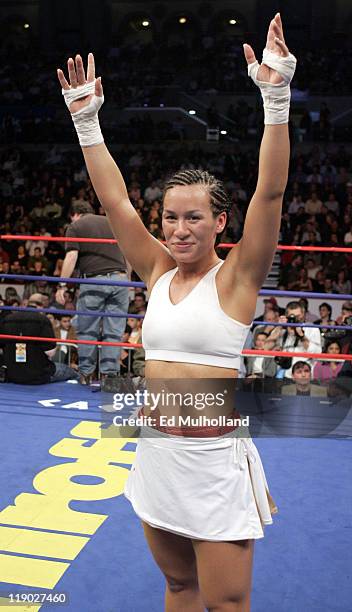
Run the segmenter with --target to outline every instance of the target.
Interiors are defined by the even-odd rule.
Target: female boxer
[[[231,206],[220,181],[202,170],[181,171],[169,179],[164,190],[162,222],[166,246],[150,235],[129,200],[123,177],[104,143],[98,120],[98,111],[104,101],[101,78],[96,79],[93,54],[88,55],[87,77],[81,56],[68,60],[68,81],[59,69],[58,77],[77,132],[91,181],[110,222],[124,255],[148,287],[150,298],[143,329],[147,379],[187,381],[232,380],[237,376],[240,356],[255,310],[258,292],[270,269],[278,241],[283,197],[288,175],[289,147],[288,125],[291,81],[297,63],[285,44],[280,14],[270,22],[262,63],[258,63],[251,46],[243,45],[249,75],[260,89],[264,105],[265,127],[260,149],[258,182],[247,212],[241,241],[228,255],[225,261],[219,260],[214,245],[226,225]],[[159,420],[138,442],[136,459],[126,486],[126,493],[142,522],[149,547],[166,580],[165,611],[199,612],[205,608],[215,611],[249,611],[254,539],[263,537],[263,526],[272,522],[271,515],[276,508],[270,495],[258,451],[248,436],[243,436],[241,426],[197,427],[164,429]],[[197,411],[195,404],[188,409],[193,416]],[[225,405],[223,416],[229,416],[229,407]]]

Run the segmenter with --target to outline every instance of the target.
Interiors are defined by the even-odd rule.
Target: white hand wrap
[[[291,96],[290,89],[290,83],[293,77],[295,71],[297,60],[291,53],[286,57],[280,56],[272,52],[265,48],[263,52],[262,62],[279,73],[283,78],[282,82],[277,85],[257,80],[257,74],[260,66],[258,61],[248,65],[248,73],[254,82],[260,89],[263,100],[264,108],[264,123],[271,125],[288,123],[289,118],[290,100]]]
[[[62,93],[69,111],[71,103],[77,100],[88,95],[93,95],[88,105],[80,110],[72,114],[72,119],[79,138],[79,142],[81,146],[93,146],[104,142],[99,123],[98,112],[104,101],[104,96],[100,97],[95,95],[95,81],[66,90],[62,89]]]

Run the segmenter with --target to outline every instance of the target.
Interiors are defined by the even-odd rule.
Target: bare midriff
[[[159,393],[162,389],[176,393],[186,394],[190,392],[194,394],[204,394],[215,395],[219,392],[226,399],[222,405],[207,405],[205,409],[200,409],[190,405],[177,407],[176,413],[182,415],[189,415],[193,417],[198,417],[203,414],[210,418],[215,418],[220,416],[231,417],[234,413],[233,380],[238,377],[238,369],[187,363],[146,360],[145,376],[148,388]],[[146,406],[143,411],[146,416],[153,414]],[[168,414],[168,407],[162,406],[162,414]],[[170,413],[175,414],[175,408]],[[228,390],[226,381],[228,379]]]
[[[148,360],[145,364],[145,374],[146,378],[228,378],[238,378],[238,369],[224,368],[216,366],[211,366],[189,363]]]

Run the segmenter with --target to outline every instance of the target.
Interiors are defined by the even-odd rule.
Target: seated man
[[[1,339],[0,342],[3,348],[4,365],[6,369],[6,381],[21,384],[42,384],[78,378],[78,374],[71,368],[65,364],[55,363],[51,359],[56,351],[56,343],[49,341],[28,341]],[[0,333],[14,335],[33,336],[47,338],[55,338],[54,330],[51,323],[44,313],[27,311],[15,311],[10,313],[1,320]],[[43,307],[42,294],[35,293],[30,296],[28,303],[28,307]]]
[[[54,328],[55,338],[63,340],[76,340],[76,335],[74,327],[72,325],[72,317],[68,315],[62,315],[58,317],[58,325],[52,327]],[[71,366],[78,362],[78,356],[76,346],[71,344],[58,343],[56,353],[54,359],[55,362],[67,364]]]
[[[317,397],[327,397],[327,387],[312,383],[312,369],[310,364],[306,361],[297,361],[292,368],[292,377],[294,384],[283,385],[281,389],[282,395],[295,395]]]
[[[273,358],[261,356],[248,356],[245,358],[246,362],[247,378],[260,378],[269,377],[274,378],[277,370],[277,366]],[[264,345],[267,339],[268,335],[266,332],[259,330],[254,337],[254,344],[253,348],[257,350],[264,350]]]

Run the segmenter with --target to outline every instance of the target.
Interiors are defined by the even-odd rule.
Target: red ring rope
[[[42,337],[4,334],[0,334],[0,339],[11,339],[42,342],[51,342],[63,344],[83,344],[105,346],[117,346],[129,348],[140,348],[144,346],[139,343],[108,342],[102,341],[77,340]],[[251,349],[245,349],[241,352],[243,356],[250,355],[266,356],[273,357],[277,356],[290,357],[297,357],[312,358],[322,360],[328,359],[329,361],[340,360],[352,361],[352,355],[346,354],[318,353],[299,352],[277,351],[270,351]]]
[[[0,334],[0,339],[11,339],[31,341],[44,342],[58,343],[63,344],[83,344],[105,346],[116,346],[125,347],[138,348],[142,347],[142,344],[135,343],[131,343],[98,341],[80,340],[70,339],[61,339],[50,337],[44,337],[28,336],[20,335]]]
[[[298,357],[318,359],[323,360],[327,359],[331,361],[340,360],[352,361],[352,355],[348,354],[316,353],[301,352],[277,351],[272,351],[252,349],[244,349],[241,354],[245,356],[249,355],[266,356]]]
[[[77,242],[106,243],[110,244],[118,242],[114,239],[92,238],[61,237],[45,236],[21,235],[0,235],[0,240],[29,240],[36,241],[41,240],[47,242],[47,241],[64,242]]]
[[[24,235],[16,235],[7,234],[3,235],[0,235],[0,240],[29,240],[36,241],[41,240],[45,241],[66,242],[73,242],[80,243],[78,242],[105,243],[112,244],[118,242],[114,239],[83,238],[65,237],[42,236]],[[352,253],[352,247],[321,247],[290,245],[277,245],[277,250],[289,251],[322,252],[339,252]],[[219,248],[232,248],[239,245],[239,243],[221,243],[216,246]]]

